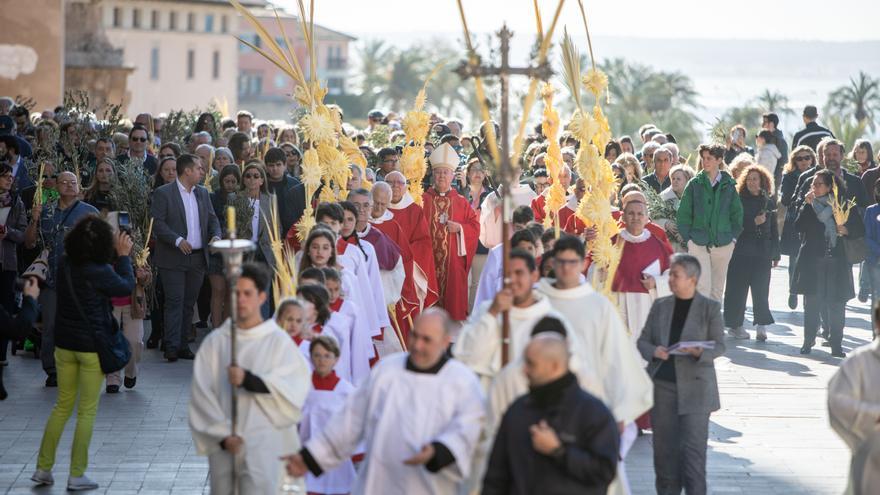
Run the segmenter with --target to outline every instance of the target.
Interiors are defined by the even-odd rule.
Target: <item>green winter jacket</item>
[[[707,173],[701,170],[685,187],[677,214],[677,225],[684,244],[690,240],[701,246],[715,247],[729,245],[743,230],[743,207],[736,189],[736,181],[725,171],[721,171],[717,187],[713,188]]]

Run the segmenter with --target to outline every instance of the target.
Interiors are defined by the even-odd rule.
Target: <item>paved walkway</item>
[[[828,426],[824,389],[839,360],[831,357],[828,348],[817,346],[811,356],[798,355],[802,337],[802,312],[787,310],[787,286],[784,266],[773,271],[771,304],[777,323],[771,329],[768,343],[728,340],[728,353],[716,362],[720,381],[722,409],[712,416],[708,463],[710,493],[777,494],[830,494],[843,492],[850,452]],[[137,387],[114,396],[102,396],[91,447],[88,475],[101,484],[101,489],[91,493],[190,494],[206,492],[207,466],[206,459],[196,456],[187,426],[187,407],[191,363],[183,361],[168,365],[157,351],[147,351]],[[70,422],[59,447],[55,471],[57,487],[33,491],[29,478],[34,469],[42,430],[55,398],[55,390],[42,387],[44,378],[38,359],[14,355],[5,376],[10,398],[0,404],[0,493],[62,493],[66,482],[74,418]],[[654,493],[650,435],[639,438],[626,461],[634,494]],[[845,348],[850,349],[871,341],[869,307],[854,300],[848,308]]]

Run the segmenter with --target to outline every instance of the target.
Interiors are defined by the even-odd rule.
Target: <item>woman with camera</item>
[[[55,355],[58,384],[58,394],[56,403],[47,421],[37,462],[37,468],[31,479],[39,485],[50,485],[54,483],[51,471],[54,465],[57,445],[75,405],[77,409],[77,422],[71,450],[70,473],[67,489],[71,491],[96,489],[99,485],[85,476],[88,460],[88,450],[105,372],[116,371],[102,369],[106,348],[98,348],[119,331],[111,312],[111,298],[129,296],[135,288],[135,280],[129,256],[132,248],[132,239],[124,232],[113,233],[111,225],[94,214],[81,219],[64,239],[64,252],[57,268],[56,286],[58,293],[58,304],[55,329]]]

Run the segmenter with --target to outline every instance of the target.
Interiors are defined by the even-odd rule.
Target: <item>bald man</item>
[[[353,495],[379,493],[391,495],[406,495],[419,493],[442,494],[457,493],[461,483],[469,474],[473,455],[485,416],[484,398],[476,375],[461,363],[445,356],[454,328],[449,316],[443,309],[429,308],[416,319],[407,352],[384,357],[374,368],[370,376],[348,399],[345,406],[320,433],[310,439],[300,453],[288,459],[288,473],[299,478],[310,470],[316,477],[349,459],[363,441],[366,455],[352,490]]]
[[[530,392],[515,401],[506,412],[497,433],[483,485],[482,495],[506,494],[523,495],[537,493],[604,495],[615,476],[619,449],[618,429],[611,413],[603,403],[579,387],[577,379],[568,367],[570,356],[565,338],[557,332],[545,332],[535,335],[524,351],[524,370],[529,382]]]

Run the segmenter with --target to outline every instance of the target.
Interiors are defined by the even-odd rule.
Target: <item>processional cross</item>
[[[546,60],[536,66],[521,67],[510,67],[509,61],[510,40],[514,34],[505,25],[496,33],[500,41],[500,54],[501,58],[499,67],[482,65],[478,55],[471,53],[468,60],[462,62],[455,71],[463,80],[475,77],[497,76],[500,81],[501,94],[500,99],[501,114],[500,125],[501,143],[500,164],[502,212],[503,217],[502,230],[503,256],[502,267],[504,275],[503,284],[504,288],[508,288],[510,284],[509,268],[510,234],[512,219],[512,201],[510,192],[515,179],[510,155],[509,136],[509,79],[511,75],[522,75],[541,80],[548,80],[554,73]],[[503,311],[502,316],[502,366],[506,365],[509,360],[510,325],[508,311]],[[493,128],[487,132],[494,132]]]

